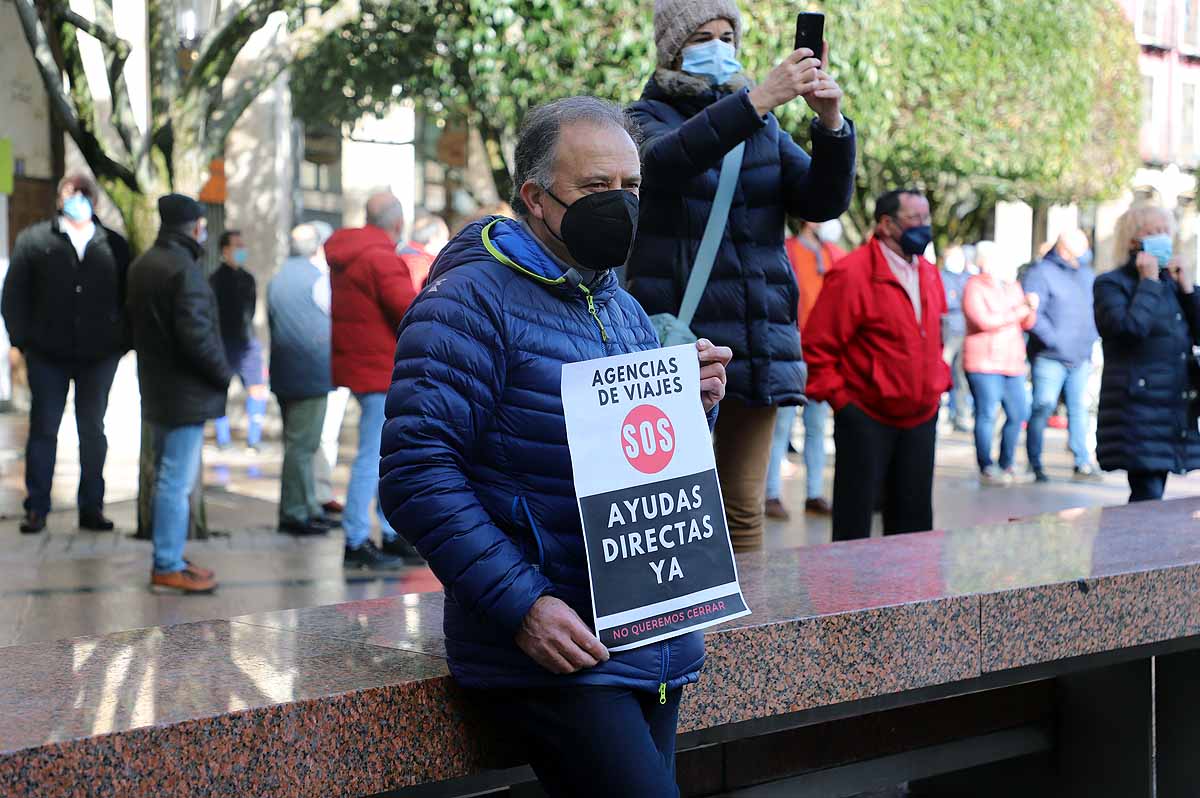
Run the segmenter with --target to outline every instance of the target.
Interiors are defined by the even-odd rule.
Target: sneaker
[[[343,566],[348,569],[357,569],[391,571],[400,569],[404,567],[404,562],[402,558],[386,554],[378,549],[372,541],[368,540],[356,548],[345,547]]]
[[[1014,467],[1010,467],[1003,472],[1007,475],[1010,484],[1021,485],[1032,483],[1036,480],[1036,476],[1033,471],[1026,471],[1020,472]]]
[[[809,498],[805,504],[805,509],[807,513],[826,516],[831,516],[833,511],[831,503],[823,497]]]
[[[102,512],[85,512],[80,514],[78,527],[82,530],[100,532],[111,531],[115,528],[114,523],[105,517]]]
[[[765,515],[769,518],[780,520],[786,520],[790,519],[790,513],[779,498],[766,499],[765,506]]]
[[[319,526],[311,522],[299,522],[287,520],[281,520],[278,527],[278,533],[287,534],[299,537],[326,535],[329,531],[329,527]]]
[[[1074,468],[1073,479],[1077,481],[1099,481],[1103,479],[1103,474],[1097,467],[1090,463]]]
[[[1011,476],[994,464],[986,467],[980,474],[979,480],[981,485],[987,487],[1005,487],[1011,484]]]
[[[218,587],[215,579],[211,574],[207,576],[189,565],[180,571],[171,573],[152,573],[151,588],[156,592],[164,590],[174,590],[186,594],[198,594],[211,593]]]
[[[36,534],[41,532],[45,529],[46,523],[46,514],[33,511],[31,511],[26,514],[25,518],[20,525],[20,532],[23,534]]]
[[[410,543],[401,536],[398,535],[392,539],[383,541],[380,550],[385,554],[396,557],[400,557],[406,564],[415,565],[419,565],[424,564],[425,560]]]
[[[330,500],[332,501],[326,502],[322,505],[322,509],[328,514],[339,515],[343,513],[345,508],[343,504],[335,500]]]

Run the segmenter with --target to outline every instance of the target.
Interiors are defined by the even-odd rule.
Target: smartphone
[[[823,58],[823,35],[825,18],[823,13],[815,12],[800,12],[797,16],[795,42],[794,50],[802,48],[808,48],[814,53],[814,57],[819,59]]]

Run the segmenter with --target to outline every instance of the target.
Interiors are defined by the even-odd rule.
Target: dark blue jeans
[[[558,688],[468,691],[490,711],[498,728],[517,735],[539,781],[551,798],[678,798],[679,791],[675,781],[675,745],[681,688],[666,694],[667,702],[660,705],[658,693],[635,692],[628,689],[590,686],[573,686]]]
[[[992,449],[998,407],[1003,406],[1006,418],[1001,437],[999,467],[1006,470],[1012,466],[1022,426],[1028,415],[1023,377],[994,374],[968,372],[967,376],[975,406],[975,422],[974,431],[977,460],[981,472],[993,464]]]
[[[95,362],[75,363],[51,360],[32,352],[25,352],[31,401],[25,470],[27,495],[25,510],[44,514],[50,511],[52,482],[57,458],[57,439],[71,382],[75,384],[74,405],[79,444],[80,478],[77,501],[79,512],[100,512],[103,508],[105,488],[103,473],[107,452],[104,422],[110,391],[119,361],[116,357]]]

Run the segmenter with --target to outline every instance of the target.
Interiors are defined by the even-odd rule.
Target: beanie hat
[[[172,193],[160,197],[158,201],[158,207],[161,223],[166,226],[174,226],[192,223],[204,216],[204,210],[200,203],[190,197],[180,194]]]
[[[682,50],[686,41],[698,28],[715,19],[721,18],[729,20],[734,27],[735,46],[740,46],[742,35],[741,19],[736,0],[655,0],[654,23],[657,52],[657,67],[669,70]]]

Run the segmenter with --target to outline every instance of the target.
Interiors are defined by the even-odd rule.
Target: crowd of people
[[[209,281],[198,263],[206,235],[202,205],[176,193],[159,199],[161,230],[154,246],[131,263],[127,245],[95,216],[96,187],[82,175],[62,181],[57,218],[21,234],[4,291],[3,312],[13,343],[27,357],[33,390],[24,532],[44,529],[57,430],[69,381],[75,381],[81,444],[80,523],[86,529],[112,528],[103,514],[104,407],[116,360],[130,346],[137,351],[143,416],[159,444],[153,503],[153,585],[185,591],[212,590],[215,576],[184,558],[189,493],[197,478],[205,421],[223,418],[233,375],[245,385],[252,446],[267,384],[281,407],[285,444],[278,529],[293,535],[321,535],[341,523],[347,567],[391,568],[424,559],[445,587],[446,648],[451,672],[472,697],[519,735],[537,775],[552,795],[673,796],[676,719],[682,687],[696,680],[704,660],[703,636],[695,632],[626,651],[608,652],[592,631],[589,580],[559,391],[562,364],[653,349],[681,335],[695,344],[732,545],[738,552],[761,548],[765,516],[786,517],[779,475],[799,407],[803,406],[806,512],[831,514],[834,541],[867,537],[878,509],[885,535],[931,529],[936,426],[947,395],[952,425],[965,430],[972,411],[981,482],[999,486],[1021,479],[1014,456],[1025,425],[1030,479],[1044,481],[1043,433],[1061,398],[1066,406],[1077,479],[1124,468],[1135,500],[1161,497],[1168,474],[1200,467],[1195,345],[1200,339],[1200,309],[1190,273],[1173,252],[1173,218],[1157,207],[1135,206],[1118,224],[1118,268],[1096,278],[1085,233],[1070,230],[1020,277],[988,241],[930,260],[934,230],[929,199],[918,189],[898,187],[877,197],[866,241],[847,254],[838,224],[854,192],[857,130],[842,112],[842,89],[827,70],[828,50],[786,52],[758,83],[741,70],[742,19],[734,0],[656,0],[656,66],[640,100],[627,109],[590,96],[557,100],[528,112],[516,142],[510,214],[485,216],[454,235],[430,216],[407,225],[400,202],[387,191],[369,197],[364,227],[335,231],[314,222],[292,230],[292,252],[268,285],[269,379],[251,327],[257,293],[236,231],[220,239],[223,265]],[[343,509],[328,492],[329,450],[351,395],[359,406],[358,446]],[[1097,338],[1105,355],[1098,419],[1098,467],[1089,456],[1086,389]],[[773,111],[801,97],[814,114],[806,152],[781,126]],[[822,478],[829,415],[836,449],[832,497],[827,499]],[[993,436],[1000,407],[1006,415],[997,459]],[[370,540],[373,503],[382,539]]]

